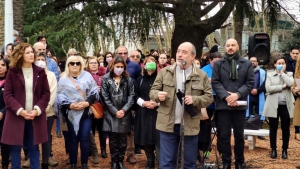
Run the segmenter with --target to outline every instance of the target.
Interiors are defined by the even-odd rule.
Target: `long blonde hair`
[[[294,78],[300,78],[300,53],[297,57],[296,67],[295,72]]]
[[[69,69],[69,63],[74,60],[77,59],[78,59],[81,64],[80,67],[80,73],[78,74],[81,74],[84,69],[85,65],[84,64],[83,58],[81,56],[77,56],[71,55],[73,56],[68,57],[66,63],[65,71],[61,74],[61,77],[66,77],[70,74]]]

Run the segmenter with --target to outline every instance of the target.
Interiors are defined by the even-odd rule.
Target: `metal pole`
[[[13,27],[14,22],[13,21],[13,0],[5,0],[5,18],[4,22],[5,28],[5,34],[4,47],[5,45],[5,48],[8,43],[12,43],[14,42],[13,39],[14,28]]]
[[[184,111],[182,115],[181,122],[180,136],[181,142],[181,169],[184,169],[184,119],[185,105],[185,101],[183,97],[182,104],[183,106],[183,111]],[[185,96],[185,89],[186,91],[185,84],[186,80],[185,71],[186,62],[184,60],[182,63],[183,68],[182,87],[183,96],[184,98]]]

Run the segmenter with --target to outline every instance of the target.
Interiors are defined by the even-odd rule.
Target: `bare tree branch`
[[[214,7],[218,5],[219,2],[214,2],[210,4],[201,11],[201,17],[202,17],[211,11]]]
[[[281,8],[286,12],[288,16],[290,16],[291,19],[295,22],[300,25],[300,22],[297,21],[285,8],[279,3],[278,3],[280,7]]]
[[[231,0],[229,2],[228,0],[225,4],[214,16],[207,19],[201,21],[197,23],[197,24],[201,25],[206,24],[213,28],[215,28],[210,30],[214,30],[220,28],[223,23],[225,22],[228,17],[230,13],[233,9],[235,4],[235,1]],[[208,34],[212,32],[207,32]]]

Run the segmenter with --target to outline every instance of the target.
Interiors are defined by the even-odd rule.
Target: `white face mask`
[[[119,76],[124,72],[124,68],[114,68],[114,73]]]
[[[197,68],[200,69],[200,65],[196,65]]]
[[[106,60],[109,64],[112,60],[112,57],[108,57],[110,58],[106,58]]]
[[[36,65],[42,68],[45,68],[46,66],[46,62],[41,60],[37,60],[39,61],[36,61]]]
[[[103,67],[104,65],[104,63],[100,62],[100,66]]]

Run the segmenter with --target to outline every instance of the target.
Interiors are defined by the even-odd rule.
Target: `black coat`
[[[297,61],[293,60],[290,56],[286,59],[286,71],[289,72],[293,72],[293,76],[295,76],[296,62]]]
[[[3,117],[1,121],[0,119],[0,132],[2,133],[3,126],[5,118],[6,108],[6,104],[5,104],[3,96],[4,92],[4,85],[5,83],[1,85],[0,88],[0,112],[1,112],[3,113]]]
[[[254,84],[254,72],[252,64],[249,60],[243,59],[241,56],[236,62],[238,73],[238,80],[231,80],[230,77],[230,64],[228,60],[229,59],[223,58],[215,62],[213,67],[212,82],[212,87],[213,89],[216,93],[216,109],[219,110],[247,110],[248,106],[244,106],[232,107],[228,106],[226,101],[226,97],[230,95],[228,92],[230,92],[234,93],[238,92],[241,96],[238,100],[247,101],[247,97],[253,88]]]
[[[133,82],[130,77],[121,79],[120,86],[119,88],[120,92],[118,95],[118,99],[116,99],[116,95],[115,93],[116,87],[113,78],[110,77],[110,73],[107,73],[107,74],[103,76],[101,87],[101,95],[102,101],[104,105],[104,114],[103,131],[121,133],[126,133],[130,132],[131,121],[132,115],[131,108],[134,102],[134,98],[135,94]],[[120,110],[122,110],[121,109],[125,111],[125,113],[124,117],[120,119],[116,117],[116,112]]]
[[[159,132],[156,128],[157,111],[157,107],[153,109],[149,109],[138,105],[137,110],[135,116],[135,131],[134,136],[135,134],[134,140],[135,144],[142,145],[142,146],[147,145],[154,145],[159,144]],[[137,79],[136,87],[137,91],[136,94],[135,103],[140,98],[144,100],[145,101],[150,101],[150,97],[149,96],[150,90],[155,80],[157,73],[153,73],[151,76],[147,74]]]

